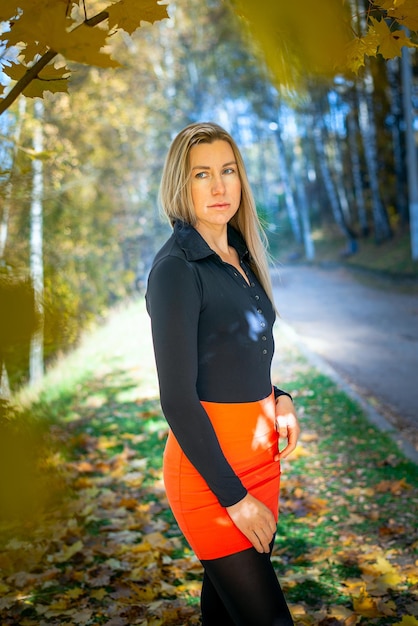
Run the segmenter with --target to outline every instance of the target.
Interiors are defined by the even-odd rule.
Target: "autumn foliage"
[[[416,32],[418,28],[418,3],[413,0],[370,0],[366,11],[358,13],[356,3],[340,0],[322,0],[315,2],[308,0],[299,0],[294,3],[274,0],[263,0],[256,2],[249,0],[234,0],[233,5],[251,37],[256,43],[278,84],[290,87],[300,86],[307,78],[332,77],[338,74],[348,75],[357,73],[365,64],[367,58],[380,55],[387,59],[401,56],[402,46],[417,47],[407,31]]]
[[[288,86],[300,85],[307,76],[333,76],[337,74],[357,73],[364,64],[366,58],[380,54],[386,59],[401,55],[402,46],[417,47],[411,36],[418,30],[418,6],[415,0],[370,0],[368,11],[358,14],[355,3],[339,0],[322,0],[318,2],[299,0],[295,3],[273,0],[264,0],[256,3],[251,0],[229,0],[233,12],[241,18],[242,24],[268,64],[277,83]],[[0,38],[9,53],[3,57],[2,70],[15,84],[0,102],[0,114],[22,93],[28,97],[42,96],[45,91],[58,92],[66,91],[71,71],[68,61],[101,67],[116,67],[120,64],[111,55],[111,38],[122,32],[132,34],[144,21],[152,23],[168,17],[167,8],[153,0],[119,0],[115,2],[95,0],[4,0],[0,9],[0,21],[7,25]],[[0,93],[5,89],[0,84]]]
[[[5,0],[0,8],[0,21],[8,23],[9,27],[0,37],[9,49],[15,45],[17,51],[16,60],[6,63],[3,70],[7,76],[18,83],[16,89],[4,99],[2,110],[20,93],[30,97],[42,96],[44,91],[59,92],[66,92],[71,71],[68,65],[70,61],[101,67],[116,67],[120,64],[113,59],[107,46],[110,38],[121,31],[130,34],[140,27],[142,22],[154,22],[167,17],[167,9],[153,0],[122,0],[112,3],[93,0],[77,3],[70,0]]]

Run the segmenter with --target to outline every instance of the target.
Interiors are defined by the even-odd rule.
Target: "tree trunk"
[[[330,99],[330,110],[331,130],[327,134],[327,142],[331,145],[334,155],[333,162],[334,178],[340,205],[346,224],[352,224],[352,219],[351,212],[346,190],[345,183],[343,155],[337,117],[338,107],[338,103]]]
[[[361,234],[366,237],[369,235],[369,228],[366,208],[363,190],[363,185],[361,171],[361,165],[359,149],[357,140],[358,134],[358,118],[355,111],[349,111],[347,118],[347,128],[351,166],[352,170],[354,194],[356,204],[358,220]]]
[[[30,215],[30,272],[34,289],[35,309],[38,319],[37,329],[32,337],[30,353],[30,384],[36,384],[42,377],[44,372],[43,353],[43,320],[44,316],[43,303],[43,292],[44,288],[43,277],[43,165],[42,158],[36,158],[43,152],[43,128],[44,106],[42,99],[35,99],[34,104],[34,123],[33,146],[35,154],[32,167],[33,181],[32,197]]]
[[[391,130],[392,134],[394,163],[396,204],[402,223],[407,225],[408,219],[407,184],[407,178],[405,170],[405,156],[404,152],[405,148],[402,141],[402,132],[401,128],[404,121],[401,87],[399,83],[399,58],[387,61],[387,71],[388,81],[390,89],[391,113]],[[408,111],[411,105],[411,101],[408,106]]]
[[[337,192],[328,163],[323,140],[322,120],[322,116],[318,116],[314,122],[314,128],[313,135],[315,150],[317,155],[318,163],[333,215],[336,222],[341,231],[347,239],[349,253],[354,253],[357,249],[357,243],[355,235],[346,222],[340,206]]]
[[[359,123],[365,156],[365,161],[369,180],[374,226],[375,238],[378,243],[390,238],[392,234],[387,213],[382,201],[379,186],[378,163],[378,158],[376,136],[376,129],[373,111],[373,101],[372,97],[373,89],[373,79],[369,71],[366,70],[362,90],[358,84],[357,91],[359,106]]]
[[[418,177],[417,154],[417,147],[416,147],[412,113],[412,71],[410,59],[411,52],[408,48],[403,48],[401,63],[402,63],[402,73],[403,95],[407,156],[408,188],[409,196],[409,208],[411,247],[412,259],[418,259]]]
[[[279,126],[274,134],[276,140],[277,148],[279,171],[279,176],[284,189],[285,200],[291,228],[296,242],[299,244],[302,242],[302,236],[297,208],[294,200],[290,177],[285,155],[285,147],[281,135],[281,130]]]
[[[299,139],[299,144],[295,146],[294,150],[293,169],[293,173],[294,177],[302,227],[303,239],[305,252],[305,256],[308,261],[313,261],[315,257],[315,249],[312,237],[309,206],[306,190],[307,171],[305,156]]]

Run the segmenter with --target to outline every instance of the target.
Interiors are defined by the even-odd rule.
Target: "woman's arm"
[[[198,325],[202,298],[199,282],[190,264],[180,258],[169,256],[158,262],[152,270],[148,281],[147,306],[151,319],[154,348],[160,388],[160,396],[163,412],[179,444],[187,457],[204,479],[219,501],[222,506],[231,506],[246,496],[247,491],[224,456],[211,422],[198,397],[196,387],[198,371]]]

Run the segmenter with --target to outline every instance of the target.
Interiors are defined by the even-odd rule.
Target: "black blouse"
[[[199,400],[225,403],[260,401],[272,392],[270,368],[274,350],[273,329],[275,314],[273,306],[249,265],[249,255],[244,240],[232,227],[228,227],[228,243],[237,250],[241,264],[249,280],[249,285],[233,266],[226,263],[212,250],[196,230],[188,224],[176,221],[172,235],[156,256],[149,276],[146,300],[151,319],[154,348],[159,381],[161,405],[165,416],[184,453],[202,476],[223,506],[235,504],[246,495],[246,490],[224,456],[211,423]],[[275,388],[276,397],[286,392]]]

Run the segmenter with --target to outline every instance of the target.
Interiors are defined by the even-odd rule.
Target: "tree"
[[[412,97],[411,86],[412,80],[410,58],[408,51],[404,51],[401,62],[402,66],[402,74],[403,94],[406,129],[407,159],[408,185],[409,195],[409,208],[411,241],[412,259],[418,259],[418,164],[412,116]]]
[[[122,31],[130,34],[140,27],[142,21],[154,22],[167,17],[167,9],[153,0],[119,0],[89,17],[87,11],[87,2],[77,3],[72,0],[8,0],[0,10],[0,22],[8,23],[8,28],[0,37],[7,47],[2,58],[2,71],[16,83],[0,102],[0,113],[6,110],[21,93],[30,97],[43,96],[45,91],[58,92],[67,91],[68,78],[72,74],[68,65],[53,64],[59,54],[66,62],[71,61],[104,67],[116,67],[120,64],[112,58],[108,51],[104,50],[109,38]],[[16,45],[20,52],[18,61],[11,60],[8,54]],[[89,5],[94,7],[98,4],[92,0]]]
[[[44,314],[43,309],[44,287],[43,246],[43,212],[44,192],[43,169],[42,154],[44,142],[43,137],[43,128],[44,106],[42,100],[36,99],[34,103],[34,118],[33,141],[34,157],[32,162],[33,180],[30,216],[30,273],[34,290],[35,310],[38,320],[36,331],[32,337],[30,355],[30,380],[32,384],[39,382],[43,376],[44,366],[43,343]]]
[[[295,4],[273,0],[262,0],[261,4],[248,0],[228,0],[232,10],[242,18],[251,37],[257,41],[278,84],[293,88],[300,86],[306,76],[333,76],[337,73],[357,72],[364,64],[365,56],[383,55],[386,59],[401,55],[402,46],[412,47],[416,45],[401,27],[409,28],[414,33],[418,28],[418,9],[415,0],[370,0],[368,11],[369,16],[367,33],[354,34],[348,3],[343,0],[322,0],[320,8],[310,0],[300,0]],[[115,67],[120,64],[110,56],[106,46],[115,34],[130,34],[140,27],[142,21],[154,22],[167,16],[166,7],[158,4],[156,0],[120,0],[89,16],[98,4],[95,0],[78,3],[74,0],[7,0],[0,10],[0,21],[9,25],[0,37],[6,47],[1,62],[3,72],[16,83],[0,102],[0,113],[7,109],[21,93],[30,96],[42,96],[45,91],[66,91],[71,70],[62,60],[104,67]],[[193,64],[193,58],[189,56],[189,77],[193,87],[198,81]],[[17,45],[20,53],[17,60],[13,51]],[[56,64],[58,54],[62,59]]]

